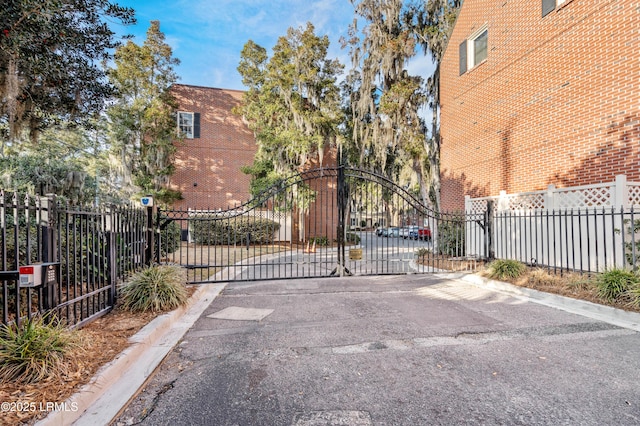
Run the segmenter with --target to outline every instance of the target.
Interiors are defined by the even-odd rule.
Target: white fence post
[[[612,205],[616,207],[616,208],[623,207],[626,209],[630,206],[629,205],[628,188],[626,175],[617,175],[615,179],[615,184]]]
[[[549,184],[547,188],[547,191],[545,195],[544,208],[548,209],[549,210],[556,210],[557,205],[556,194],[557,194],[556,190],[556,186],[553,184]]]
[[[509,209],[507,194],[505,190],[501,190],[499,194],[499,196],[497,206],[497,211],[504,211]]]
[[[465,219],[466,226],[465,233],[466,231],[465,246],[465,253],[470,253],[476,242],[475,239],[476,234],[475,229],[477,225],[475,223]],[[465,211],[465,218],[474,217],[476,212],[473,211],[473,205],[470,195],[464,195],[465,205]],[[437,230],[432,228],[432,235],[434,247],[435,247]],[[437,226],[437,221],[433,224]]]
[[[622,268],[626,267],[626,248],[623,242],[630,236],[626,235],[626,230],[623,215],[630,207],[629,202],[627,179],[626,175],[617,175],[615,179],[615,185],[613,189],[613,195],[612,205],[618,214],[614,215],[613,225],[614,229],[614,238],[618,237],[619,238],[614,247],[616,259],[617,259],[615,267]]]

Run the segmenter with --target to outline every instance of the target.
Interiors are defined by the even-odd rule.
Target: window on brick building
[[[181,135],[188,139],[199,138],[200,136],[200,114],[192,112],[178,112],[177,116],[178,126],[178,130]]]
[[[555,9],[567,1],[568,0],[542,0],[542,17],[546,16],[548,14]]]
[[[459,45],[459,56],[460,60],[459,65],[460,76],[461,75],[479,64],[487,58],[488,46],[488,30],[486,25],[484,25],[470,37]]]

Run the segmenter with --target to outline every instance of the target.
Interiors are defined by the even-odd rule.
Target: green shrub
[[[526,270],[526,266],[520,262],[513,260],[494,260],[489,266],[489,277],[500,280],[509,279],[514,279],[520,277]]]
[[[23,321],[19,328],[15,325],[0,325],[0,382],[34,383],[54,376],[65,370],[65,354],[71,349],[80,345],[78,336],[71,330],[60,324],[54,324],[39,316]]]
[[[627,289],[626,295],[629,300],[628,305],[633,308],[638,309],[640,309],[640,285],[635,285],[634,287],[628,290]]]
[[[639,286],[640,284],[640,276],[634,272],[630,270],[619,268],[615,268],[604,272],[596,278],[596,284],[598,291],[598,295],[603,298],[611,301],[625,295],[629,291]]]
[[[11,210],[7,209],[5,221],[6,227],[5,238],[3,242],[6,248],[6,258],[3,250],[0,250],[0,262],[6,262],[6,270],[16,270],[21,265],[38,260],[38,236],[39,228],[37,224],[35,215],[31,213],[28,222],[24,211],[18,211],[17,240],[16,233],[15,216]],[[18,258],[16,258],[16,245],[18,252]],[[29,246],[31,251],[26,250]]]
[[[629,219],[625,219],[624,222],[626,236],[624,236],[626,242],[624,243],[625,249],[625,257],[629,265],[633,267],[638,263],[640,252],[640,239],[638,233],[640,233],[640,219],[635,219],[633,222]],[[614,230],[618,235],[623,232],[619,229]]]
[[[159,243],[161,256],[165,256],[174,252],[180,248],[181,240],[181,230],[179,224],[175,221],[171,220],[160,230]]]
[[[311,237],[309,240],[309,241],[312,245],[314,243],[318,246],[328,246],[329,244],[329,239],[325,236],[319,236],[315,237]]]
[[[196,243],[208,245],[246,244],[247,237],[250,233],[250,242],[259,244],[272,243],[274,234],[280,227],[279,223],[268,219],[260,218],[251,218],[244,216],[233,218],[225,218],[219,217],[214,214],[208,214],[206,215],[199,215],[191,220],[191,233]]]
[[[461,217],[450,220],[443,220],[438,222],[438,241],[437,248],[438,254],[442,255],[459,257],[465,255],[465,222],[464,217]]]
[[[184,270],[177,266],[154,265],[134,274],[128,282],[120,287],[119,300],[123,308],[132,311],[150,311],[154,312],[163,311],[174,309],[187,302],[188,294],[185,284]]]
[[[347,243],[351,243],[356,245],[360,243],[361,239],[359,235],[355,233],[349,232],[347,232],[346,237],[346,241]]]

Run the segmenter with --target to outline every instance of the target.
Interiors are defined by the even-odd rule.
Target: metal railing
[[[40,197],[0,191],[0,277],[2,288],[0,294],[0,316],[3,324],[21,321],[36,314],[48,313],[70,326],[79,326],[98,317],[111,310],[116,300],[117,284],[123,281],[128,275],[141,268],[147,262],[147,217],[144,209],[116,207],[75,207],[59,201],[54,196]],[[20,275],[20,267],[32,266],[31,271],[36,270],[36,279],[30,282]]]
[[[472,247],[476,244],[489,247],[487,251],[494,254],[495,258],[516,260],[532,265],[544,266],[549,269],[599,273],[612,268],[628,268],[636,270],[640,267],[640,183],[628,181],[625,175],[618,175],[613,182],[557,189],[553,184],[543,191],[509,194],[501,190],[499,197],[465,198],[465,211],[467,215],[490,211],[489,224],[490,233],[480,231],[480,226],[472,222],[467,226],[468,244]]]

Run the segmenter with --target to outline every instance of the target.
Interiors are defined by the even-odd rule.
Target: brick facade
[[[177,144],[177,149],[174,174],[171,178],[169,187],[182,192],[183,199],[173,204],[174,209],[223,210],[237,206],[249,200],[250,196],[250,176],[241,172],[240,168],[252,164],[257,148],[254,135],[241,118],[233,113],[232,109],[240,104],[244,92],[239,91],[183,85],[173,85],[172,92],[178,103],[178,112],[199,113],[199,137],[188,138]],[[305,242],[311,236],[325,236],[332,240],[336,238],[336,214],[329,210],[329,205],[334,207],[337,194],[335,184],[324,179],[306,182],[320,194],[318,200],[310,204],[301,230],[298,214],[294,210],[292,228],[294,238]],[[301,171],[322,167],[331,167],[337,164],[337,149],[326,147],[321,165],[317,155],[311,156]]]
[[[257,148],[253,133],[246,125],[239,116],[232,113],[232,108],[240,104],[244,92],[240,91],[183,85],[178,84],[172,87],[172,92],[178,102],[178,111],[200,113],[200,138],[186,139],[178,144],[175,166],[176,170],[170,181],[170,188],[181,191],[184,199],[175,203],[174,207],[180,209],[225,209],[248,201],[250,194],[249,190],[250,176],[240,172],[240,167],[251,165]]]
[[[475,197],[497,195],[501,189],[510,193],[545,189],[549,184],[564,187],[614,181],[617,174],[626,174],[629,181],[640,181],[640,10],[636,0],[568,0],[543,17],[541,0],[465,0],[459,15],[441,66],[441,197],[443,210],[463,209],[465,194]],[[487,58],[460,75],[458,46],[485,25],[488,30]]]

